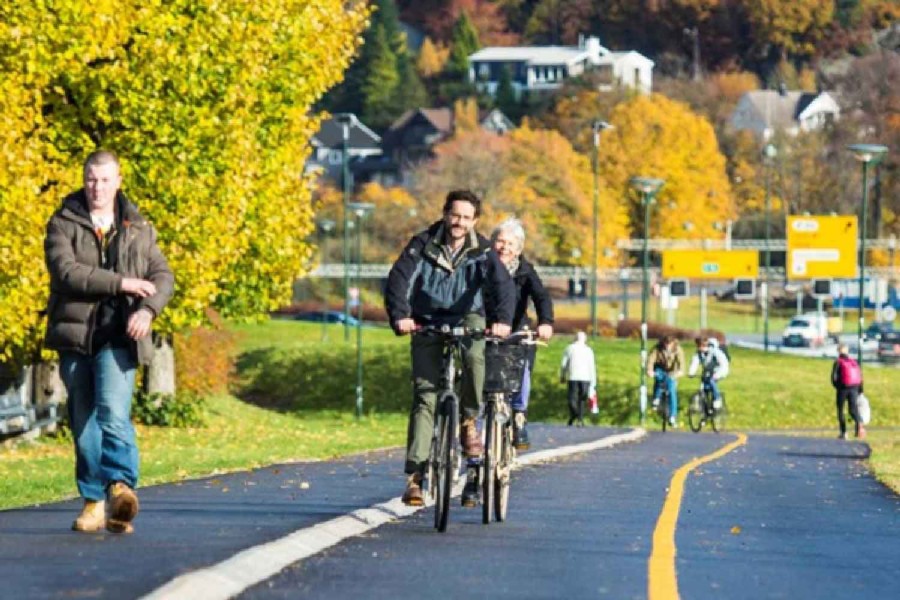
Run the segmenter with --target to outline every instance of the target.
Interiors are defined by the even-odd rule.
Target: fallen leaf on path
[[[740,534],[742,530],[740,526],[735,525],[731,528],[730,532],[734,535],[736,535]]]

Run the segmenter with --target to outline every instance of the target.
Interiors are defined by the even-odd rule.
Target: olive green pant
[[[429,456],[434,424],[434,416],[442,375],[444,341],[438,336],[419,336],[413,335],[411,345],[413,397],[409,418],[405,470],[407,474],[422,472]],[[461,380],[457,382],[457,390],[460,396],[462,418],[477,417],[481,403],[485,369],[484,350],[486,342],[468,339],[463,342],[463,364]],[[464,318],[464,325],[471,328],[485,328],[484,317],[474,314]]]

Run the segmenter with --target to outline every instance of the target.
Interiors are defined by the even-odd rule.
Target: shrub
[[[138,391],[135,396],[132,406],[132,419],[144,425],[167,427],[200,427],[205,425],[206,404],[203,397],[194,393],[186,391],[181,391],[174,395],[153,393],[149,394],[143,391]]]
[[[236,352],[236,335],[223,327],[219,316],[213,311],[209,311],[207,315],[212,326],[191,329],[183,333],[176,334],[174,342],[176,363],[176,389],[180,392],[201,397],[227,392],[229,380],[231,376]]]
[[[700,331],[684,329],[656,322],[648,322],[648,328],[647,335],[648,339],[658,339],[665,335],[671,335],[682,341],[689,340],[693,341],[699,335],[703,337],[715,337],[724,343],[725,337],[724,333],[717,330],[707,329]],[[622,338],[640,339],[640,332],[641,322],[636,320],[627,319],[619,321],[616,327],[616,336]]]

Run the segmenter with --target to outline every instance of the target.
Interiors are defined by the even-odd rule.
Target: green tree
[[[168,332],[204,323],[210,306],[233,318],[255,318],[288,301],[293,280],[302,273],[311,250],[304,239],[311,229],[311,180],[302,176],[302,165],[319,120],[309,107],[343,76],[369,11],[337,0],[222,0],[214,7],[187,0],[148,4],[138,0],[61,0],[51,8],[42,3],[5,3],[0,10],[0,118],[2,122],[0,168],[0,361],[23,361],[37,346],[42,333],[37,311],[45,306],[48,289],[42,249],[44,223],[66,193],[79,187],[83,156],[100,145],[122,156],[126,190],[158,229],[160,242],[180,284],[159,325]]]
[[[496,107],[502,111],[509,118],[517,121],[520,115],[520,104],[517,98],[512,83],[512,78],[508,67],[504,66],[501,70],[500,76],[494,98]]]
[[[386,128],[398,114],[398,108],[394,102],[400,77],[397,68],[397,57],[387,40],[384,28],[380,25],[376,25],[369,50],[371,58],[368,72],[362,86],[361,91],[363,104],[361,118],[368,125],[377,129]]]
[[[466,12],[462,11],[454,24],[451,39],[451,52],[445,69],[448,75],[462,81],[468,81],[469,64],[468,57],[480,48],[480,44],[477,31],[474,27]]]
[[[392,122],[406,110],[410,108],[416,108],[428,106],[428,93],[420,77],[413,60],[406,51],[397,57],[397,68],[398,80],[394,96],[394,110],[392,110]]]

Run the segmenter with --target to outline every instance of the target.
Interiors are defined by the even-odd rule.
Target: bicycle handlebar
[[[437,326],[433,325],[417,325],[416,329],[411,333],[415,335],[438,336],[450,339],[470,338],[477,340],[483,340],[493,343],[503,343],[508,344],[515,343],[525,345],[547,345],[536,338],[538,333],[527,329],[512,333],[506,337],[493,336],[488,329],[459,326],[452,327],[448,325]]]

